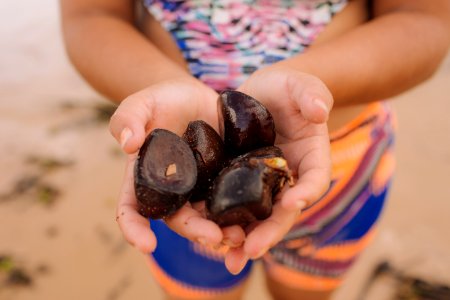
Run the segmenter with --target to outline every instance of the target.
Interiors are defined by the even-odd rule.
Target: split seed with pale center
[[[177,168],[175,163],[172,163],[174,164],[170,164],[167,168],[166,171],[165,176],[168,177],[177,173]]]

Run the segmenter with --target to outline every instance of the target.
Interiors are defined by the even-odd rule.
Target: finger
[[[298,180],[293,187],[286,190],[283,194],[281,200],[283,207],[287,209],[300,209],[317,201],[329,188],[331,173],[331,164],[329,143],[327,138],[319,136],[317,137],[312,137],[309,139],[315,139],[310,144],[311,149],[303,156],[298,166]]]
[[[320,199],[320,198],[327,190],[329,186],[330,181],[324,179],[329,177],[327,170],[321,169],[316,168],[311,170],[310,170],[300,177],[299,181],[295,185],[285,192],[282,199],[282,203],[283,207],[290,210],[297,209],[301,209],[311,205]]]
[[[147,125],[151,122],[153,115],[153,107],[154,101],[152,101],[152,96],[149,92],[145,100],[137,96],[131,96],[123,101],[116,110],[110,121],[109,128],[111,133],[119,143],[124,151],[128,153],[136,152],[142,144],[145,138],[146,133],[145,130]]]
[[[156,238],[150,227],[149,221],[137,212],[137,202],[135,196],[133,181],[133,171],[135,156],[131,156],[128,162],[126,169],[125,176],[119,197],[119,201],[116,213],[116,219],[121,230],[126,240],[132,245],[144,253],[152,253],[156,247]]]
[[[136,206],[124,204],[119,206],[116,219],[123,234],[128,243],[135,247],[140,251],[145,254],[153,252],[156,247],[156,238],[150,227],[149,221],[141,215],[136,211]]]
[[[250,232],[245,241],[244,248],[245,253],[252,259],[257,259],[264,255],[268,250],[279,242],[289,230],[291,228],[301,210],[288,210],[282,207],[278,201],[274,206],[272,214],[269,218],[263,221]]]
[[[244,251],[242,247],[238,247],[240,248],[235,248],[229,249],[225,256],[225,265],[229,272],[235,275],[239,274],[244,268],[248,262],[249,258],[245,251]]]
[[[322,123],[326,122],[333,104],[333,97],[323,82],[317,78],[311,75],[299,72],[294,72],[294,71],[287,74],[286,81],[287,90],[289,91],[290,97],[297,105],[305,119],[314,123]]]
[[[256,79],[247,81],[239,89],[264,102],[271,112],[282,110],[281,106],[289,105],[289,103],[294,103],[296,109],[300,111],[305,119],[314,123],[323,123],[327,121],[333,104],[333,98],[329,90],[321,80],[314,76],[291,69],[283,68],[270,68],[269,71],[263,72],[256,74]],[[263,82],[272,82],[276,84],[265,85],[260,83]],[[284,92],[285,99],[279,99]],[[280,87],[285,90],[280,91]]]
[[[192,208],[188,202],[173,215],[165,219],[166,223],[171,229],[189,240],[198,242],[203,245],[218,246],[223,239],[223,235],[219,226],[215,223],[203,217],[200,212]]]
[[[229,226],[222,229],[223,236],[223,240],[222,243],[230,247],[231,248],[236,248],[240,246],[244,243],[245,239],[246,236],[244,231],[241,226],[235,225],[233,226]]]
[[[199,212],[201,216],[205,217],[206,219],[206,205],[204,200],[200,201],[191,202],[191,207]]]

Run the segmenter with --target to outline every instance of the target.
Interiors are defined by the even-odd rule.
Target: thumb
[[[145,139],[147,126],[152,119],[154,102],[149,99],[144,99],[140,97],[132,95],[124,100],[122,102],[116,110],[110,120],[109,129],[111,133],[119,143],[122,149],[129,154],[136,152],[142,145]]]
[[[323,82],[318,78],[309,74],[296,71],[292,71],[286,77],[286,85],[290,98],[294,101],[304,117],[307,120],[314,123],[323,123],[327,121],[333,104],[333,98],[331,93]]]
[[[265,100],[265,104],[271,111],[270,106],[274,106],[281,105],[280,100],[285,99],[293,103],[305,119],[314,123],[325,123],[328,119],[329,113],[333,105],[333,98],[331,93],[323,82],[318,77],[289,68],[276,67],[272,68],[269,67],[256,72],[238,89],[258,99]]]

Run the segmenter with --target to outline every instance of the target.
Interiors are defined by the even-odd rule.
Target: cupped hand
[[[117,209],[117,221],[127,241],[144,253],[150,253],[155,249],[157,241],[147,219],[139,214],[134,189],[134,176],[133,171],[138,151],[149,132],[156,128],[162,128],[167,129],[181,136],[186,129],[189,122],[195,120],[204,120],[217,130],[218,126],[217,109],[217,93],[193,78],[182,78],[155,84],[128,97],[120,104],[110,121],[110,131],[120,144],[125,152],[129,154]],[[191,240],[210,245],[218,245],[225,239],[230,239],[242,244],[244,235],[238,231],[230,229],[222,231],[216,223],[206,219],[203,208],[198,205],[193,207],[189,202],[173,215],[165,219],[168,226],[179,234]]]
[[[233,249],[226,257],[226,264],[237,273],[239,266],[244,266],[247,260],[259,258],[273,246],[280,241],[293,225],[302,208],[313,203],[319,199],[329,187],[331,167],[330,146],[326,122],[333,103],[333,97],[323,82],[316,77],[285,67],[278,67],[274,66],[262,69],[256,72],[241,86],[239,90],[256,98],[266,106],[274,118],[277,136],[275,144],[282,149],[289,166],[296,178],[294,186],[283,190],[276,198],[271,216],[265,220],[253,225],[242,247]]]
[[[209,245],[223,244],[231,246],[225,257],[225,263],[230,272],[237,273],[242,269],[249,258],[259,258],[272,246],[282,239],[294,222],[302,207],[317,200],[327,188],[329,183],[330,164],[329,143],[326,121],[332,105],[332,97],[325,85],[315,77],[285,68],[268,68],[255,72],[239,89],[261,101],[271,112],[274,118],[277,130],[276,144],[283,150],[290,167],[298,178],[294,186],[278,195],[279,200],[275,203],[272,215],[266,220],[255,225],[253,229],[246,237],[241,229],[236,226],[221,229],[214,223],[205,218],[204,206],[187,204],[171,217],[166,219],[166,223],[175,231],[188,239]],[[138,213],[134,189],[133,170],[138,151],[148,133],[155,128],[166,128],[181,136],[189,121],[203,119],[217,130],[217,93],[194,79],[178,79],[154,85],[130,96],[123,101],[111,119],[110,131],[129,155],[117,210],[117,220],[127,241],[145,253],[152,252],[156,246],[156,239],[147,220]]]

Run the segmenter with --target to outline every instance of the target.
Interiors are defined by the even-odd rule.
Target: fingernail
[[[206,244],[206,239],[204,238],[197,238],[197,240],[196,241],[203,246],[206,246],[207,242]]]
[[[242,258],[241,264],[237,270],[232,272],[230,272],[234,275],[238,275],[245,267],[248,261],[249,257],[248,256],[244,256],[246,257]]]
[[[224,249],[224,247],[226,247],[224,244],[220,243],[219,244],[213,245],[212,246],[213,249],[217,251]]]
[[[133,134],[131,130],[127,127],[125,127],[122,131],[120,137],[120,144],[122,149],[124,149],[127,143],[132,136]]]
[[[257,255],[256,255],[252,258],[256,258],[254,259],[262,257],[269,249],[270,248],[264,248],[258,252]]]
[[[230,239],[226,238],[221,242],[224,244],[232,248],[236,248],[237,247],[241,245],[239,244],[235,243]]]
[[[325,103],[321,100],[316,98],[311,101],[325,112],[328,114],[329,112],[329,110]]]
[[[307,203],[306,201],[300,200],[295,202],[295,207],[298,209],[304,209],[302,208],[306,207]]]

